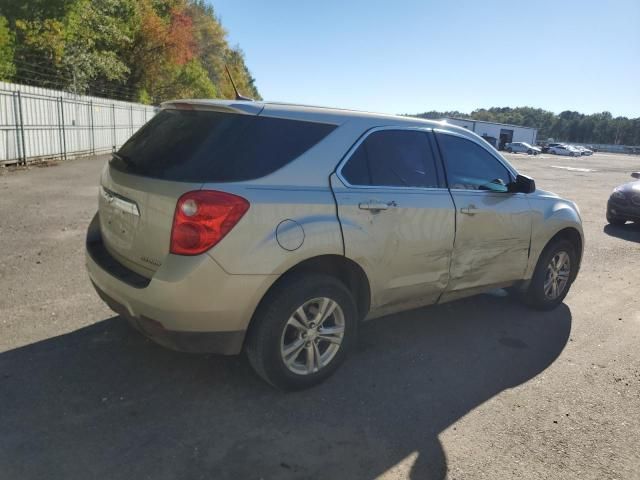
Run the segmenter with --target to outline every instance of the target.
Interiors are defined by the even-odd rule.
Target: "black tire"
[[[618,217],[613,216],[608,212],[607,211],[606,218],[608,223],[615,226],[621,226],[625,224],[626,223],[626,219]]]
[[[514,152],[513,151],[512,148],[508,147],[510,148],[507,148],[507,152],[510,153]]]
[[[547,245],[541,254],[535,268],[534,273],[527,289],[521,293],[520,297],[523,302],[530,307],[539,310],[550,310],[561,304],[568,293],[575,278],[578,265],[578,259],[575,245],[571,242],[565,239],[559,239],[551,242]],[[556,254],[563,251],[568,254],[570,262],[570,272],[568,282],[559,296],[553,299],[548,298],[545,294],[544,289],[544,284],[546,279],[548,266]]]
[[[332,375],[344,360],[356,342],[358,321],[357,307],[351,294],[344,284],[335,278],[324,274],[297,274],[286,279],[274,288],[263,301],[256,312],[248,333],[245,349],[250,363],[258,375],[272,385],[286,391],[300,390],[319,384]],[[327,365],[315,372],[303,375],[293,372],[286,366],[281,354],[281,342],[288,320],[298,308],[307,302],[318,297],[326,297],[336,302],[342,311],[344,319],[344,336],[337,352]]]
[[[530,148],[528,151],[527,149],[527,154],[530,155],[534,154],[533,153],[533,152]]]

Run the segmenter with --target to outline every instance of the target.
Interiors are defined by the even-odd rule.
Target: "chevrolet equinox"
[[[531,308],[552,309],[562,302],[579,270],[584,240],[579,212],[575,203],[536,188],[532,179],[519,174],[495,149],[474,133],[443,122],[326,108],[247,101],[182,100],[164,103],[159,113],[129,139],[105,166],[100,179],[99,208],[88,229],[86,262],[90,278],[102,300],[145,335],[164,346],[182,351],[236,354],[245,351],[256,372],[270,384],[286,390],[301,389],[319,383],[334,372],[354,346],[360,321],[418,307],[450,301],[500,287],[507,288]]]

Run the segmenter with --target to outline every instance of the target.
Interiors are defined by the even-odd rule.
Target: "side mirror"
[[[640,179],[640,172],[633,172],[632,174],[631,172],[631,177],[636,179]]]
[[[509,185],[509,191],[515,193],[523,193],[527,194],[532,193],[536,190],[535,180],[530,177],[523,175],[518,174],[514,182]]]

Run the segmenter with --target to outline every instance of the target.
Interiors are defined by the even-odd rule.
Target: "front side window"
[[[509,184],[512,180],[508,170],[489,152],[470,140],[461,137],[445,134],[437,134],[437,139],[443,157],[449,188],[454,189],[481,190],[489,191],[506,192]]]
[[[362,186],[382,186],[436,188],[439,186],[435,165],[435,160],[428,135],[424,131],[401,130],[380,130],[370,134],[359,146],[342,169],[342,175],[351,185]]]

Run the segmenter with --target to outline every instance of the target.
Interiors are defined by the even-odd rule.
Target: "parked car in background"
[[[184,100],[164,103],[159,113],[129,139],[104,167],[100,180],[99,208],[88,229],[86,243],[86,266],[99,297],[145,335],[164,346],[183,351],[235,354],[245,351],[253,368],[266,381],[287,391],[317,385],[335,371],[355,344],[360,321],[426,305],[445,302],[499,287],[509,287],[529,306],[547,311],[561,304],[578,272],[583,252],[583,231],[577,205],[552,193],[536,189],[534,180],[522,175],[481,137],[463,128],[427,120],[326,108],[249,101]]]
[[[573,145],[573,147],[579,151],[582,156],[588,156],[593,154],[593,151],[583,146],[579,145]]]
[[[581,156],[580,151],[573,147],[568,145],[560,144],[556,144],[558,145],[550,146],[548,152],[556,155],[571,156]]]
[[[555,146],[562,145],[559,143],[549,143],[542,145],[541,149],[542,151],[542,153],[548,153],[550,148]]]
[[[630,175],[637,180],[619,186],[614,189],[608,201],[607,206],[606,218],[608,222],[613,225],[622,225],[628,221],[640,222],[640,172],[635,172]]]
[[[543,151],[539,147],[530,145],[530,144],[523,142],[512,142],[506,144],[505,147],[506,151],[510,153],[526,153],[530,155],[537,155]]]

